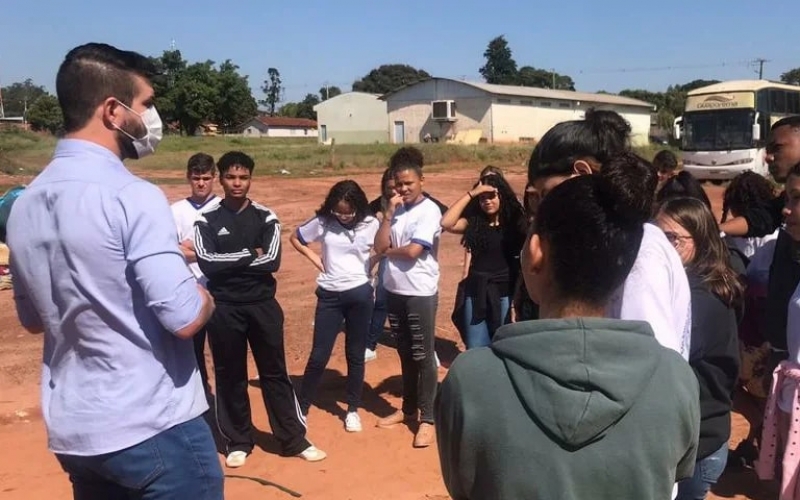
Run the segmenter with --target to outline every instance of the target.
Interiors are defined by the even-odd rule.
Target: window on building
[[[800,92],[787,92],[787,112],[793,114],[800,114]]]
[[[545,107],[549,108],[552,107],[552,102],[546,101],[541,101],[540,104],[541,107]]]
[[[563,102],[559,102],[559,107],[562,108],[569,108],[571,107],[571,103],[570,102],[566,102],[562,101]]]
[[[533,105],[533,101],[531,100],[521,100],[520,103],[522,105],[531,106]]]
[[[512,100],[503,98],[498,98],[497,101],[498,104],[510,104]]]

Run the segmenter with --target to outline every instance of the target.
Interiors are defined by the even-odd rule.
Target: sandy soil
[[[419,450],[411,448],[413,433],[405,427],[386,431],[372,425],[399,405],[399,360],[391,347],[379,346],[378,359],[367,365],[363,415],[364,432],[350,435],[343,431],[345,362],[340,338],[320,389],[320,403],[309,415],[309,438],[329,454],[328,460],[315,464],[277,456],[257,387],[250,385],[254,424],[259,430],[259,445],[244,467],[234,473],[271,480],[310,499],[449,499],[442,481],[435,447]],[[46,447],[46,437],[39,406],[39,384],[41,337],[28,335],[16,322],[11,292],[0,292],[0,442],[6,452],[0,462],[0,497],[9,500],[31,500],[70,497],[70,482]],[[286,312],[286,346],[288,366],[295,382],[299,382],[311,344],[315,270],[286,244],[278,282],[278,296]],[[288,178],[260,178],[255,181],[251,197],[277,211],[286,233],[313,212],[336,177],[297,180]],[[457,237],[445,235],[441,247],[442,276],[437,331],[437,350],[443,364],[440,375],[463,347],[449,319],[463,256]],[[480,167],[475,165],[455,171],[429,174],[425,188],[436,197],[451,203],[469,188]],[[751,471],[727,472],[715,490],[716,498],[773,499]],[[287,493],[246,480],[227,479],[226,499],[258,498],[262,500],[291,498]],[[352,175],[372,197],[378,194],[380,173]],[[748,430],[747,423],[735,414],[732,443],[737,443]],[[171,202],[185,195],[184,186],[167,184],[164,189]],[[508,174],[518,193],[525,184],[521,168]],[[718,204],[722,188],[709,186],[711,196]]]

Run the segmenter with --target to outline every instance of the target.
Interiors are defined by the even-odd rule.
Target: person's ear
[[[584,160],[576,160],[573,165],[573,171],[575,175],[589,175],[595,172],[594,170],[588,162]]]

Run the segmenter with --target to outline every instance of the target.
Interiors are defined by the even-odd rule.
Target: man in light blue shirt
[[[58,72],[56,86],[65,121],[66,139],[59,141],[53,159],[16,202],[9,221],[8,234],[17,309],[21,324],[31,332],[44,332],[42,383],[42,410],[47,428],[49,446],[71,478],[75,500],[92,500],[126,498],[214,500],[223,499],[223,478],[211,432],[201,416],[207,407],[190,338],[208,321],[215,304],[208,293],[197,285],[175,243],[176,231],[167,200],[157,187],[131,174],[120,160],[151,154],[161,137],[161,121],[152,104],[151,67],[146,57],[102,44],[86,44],[69,51]]]

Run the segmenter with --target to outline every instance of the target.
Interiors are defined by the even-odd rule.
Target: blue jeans
[[[694,473],[693,477],[680,481],[678,487],[678,494],[676,500],[701,500],[705,499],[708,492],[713,484],[715,484],[724,471],[727,462],[728,450],[728,443],[726,442],[721,448],[710,455],[696,462]]]
[[[383,276],[386,265],[386,259],[384,258],[379,261],[376,281],[374,307],[372,313],[371,322],[366,344],[366,347],[372,350],[376,349],[378,341],[383,333],[388,313],[386,302],[387,293],[383,285]]]
[[[340,292],[335,292],[317,288],[316,294],[318,299],[316,308],[313,344],[305,370],[300,393],[300,403],[302,412],[306,415],[314,400],[325,369],[328,363],[343,320],[345,321],[345,351],[347,366],[346,397],[349,412],[357,410],[361,403],[361,397],[364,380],[364,354],[373,306],[373,288],[368,282],[353,289]]]
[[[507,318],[510,304],[510,297],[501,297],[501,318],[490,318],[491,310],[487,307],[486,312],[487,316],[484,320],[473,324],[473,297],[466,296],[465,300],[464,309],[464,323],[466,326],[465,342],[467,349],[486,346],[490,345],[494,332],[505,323]]]
[[[55,454],[63,469],[68,473],[73,486],[73,499],[78,500],[128,500],[132,499],[165,500],[189,499],[194,500],[223,500],[223,475],[210,429],[201,416],[187,422],[174,426],[147,440],[124,450],[96,456],[80,456]]]

